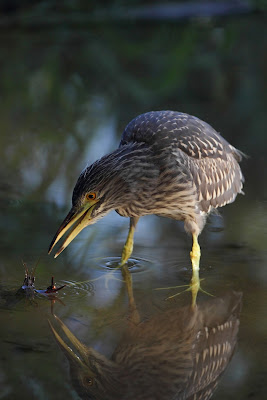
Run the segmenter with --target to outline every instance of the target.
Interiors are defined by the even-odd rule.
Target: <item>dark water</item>
[[[56,260],[46,254],[48,245],[70,205],[73,185],[83,167],[117,146],[123,127],[140,112],[159,109],[173,109],[191,113],[209,122],[233,144],[250,156],[241,164],[246,178],[245,196],[238,196],[235,203],[224,208],[219,216],[211,216],[200,238],[202,251],[201,274],[203,288],[215,297],[199,293],[200,310],[216,306],[216,299],[225,298],[233,291],[242,295],[243,301],[236,351],[220,381],[214,399],[262,399],[266,391],[266,263],[267,259],[266,146],[266,73],[267,69],[265,25],[261,14],[227,18],[178,22],[84,23],[40,24],[41,28],[29,22],[3,26],[0,32],[1,57],[0,96],[0,144],[1,160],[0,179],[1,229],[0,287],[0,399],[79,399],[69,377],[68,361],[56,342],[47,322],[48,318],[62,335],[60,326],[51,313],[55,313],[83,343],[110,359],[117,346],[125,342],[132,318],[126,287],[119,270],[115,270],[127,233],[128,221],[114,212],[84,231]],[[191,239],[184,233],[182,225],[174,221],[149,216],[140,220],[136,231],[133,257],[129,262],[133,285],[133,294],[139,316],[148,326],[161,316],[184,309],[190,302],[190,294],[186,292],[169,300],[165,299],[184,289],[154,290],[160,288],[187,284],[190,279],[190,257]],[[16,294],[24,279],[23,258],[30,270],[39,261],[35,272],[37,289],[47,289],[54,275],[58,286],[66,284],[53,301],[40,293],[30,299]]]

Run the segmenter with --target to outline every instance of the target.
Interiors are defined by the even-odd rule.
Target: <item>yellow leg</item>
[[[192,277],[191,281],[192,301],[193,308],[196,304],[196,300],[198,292],[200,288],[199,269],[199,263],[201,254],[200,249],[200,247],[198,243],[198,237],[194,232],[192,236],[193,238],[193,243],[192,250],[190,253],[191,260],[192,266]]]
[[[122,275],[124,279],[128,296],[129,302],[130,321],[134,323],[134,324],[138,324],[140,321],[140,316],[137,309],[134,297],[133,291],[132,280],[132,276],[130,272],[127,267],[127,266],[123,265],[121,271],[122,271]]]
[[[139,218],[135,217],[131,217],[130,220],[130,226],[126,242],[123,249],[122,253],[120,266],[122,267],[128,260],[132,253],[133,249],[133,240],[135,229],[137,223]]]
[[[208,295],[209,295],[213,296],[209,293],[200,288],[199,267],[199,265],[201,253],[199,244],[198,243],[198,235],[194,233],[192,234],[193,242],[192,249],[190,253],[191,260],[192,266],[192,276],[191,280],[190,285],[185,285],[175,286],[162,288],[158,288],[155,290],[167,290],[184,287],[188,287],[183,291],[191,291],[192,295],[192,302],[191,304],[193,309],[196,305],[196,301],[198,293],[199,290]],[[171,299],[179,295],[184,292],[180,292],[180,293],[175,294],[168,297],[167,299]]]

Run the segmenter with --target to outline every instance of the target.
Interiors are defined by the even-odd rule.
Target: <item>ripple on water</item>
[[[131,272],[132,273],[143,273],[148,272],[152,263],[151,261],[144,259],[138,258],[130,258],[127,263],[128,268]],[[119,271],[120,257],[108,257],[106,258],[102,258],[97,260],[97,266],[105,269],[114,271],[114,270],[118,269],[118,273]]]
[[[61,298],[68,297],[68,301],[72,299],[73,299],[73,301],[77,298],[81,299],[82,298],[88,296],[90,296],[94,294],[94,287],[93,282],[87,281],[83,281],[79,282],[72,280],[64,280],[57,282],[58,286],[65,285],[67,286],[59,292]]]

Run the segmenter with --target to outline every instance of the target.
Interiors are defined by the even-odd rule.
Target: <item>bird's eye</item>
[[[91,192],[86,194],[86,198],[88,201],[93,200],[97,199],[96,198],[96,194],[97,193]]]
[[[89,377],[84,377],[83,380],[83,385],[86,386],[92,386],[94,382],[93,378]]]

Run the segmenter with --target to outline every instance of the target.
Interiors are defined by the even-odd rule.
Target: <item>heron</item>
[[[208,215],[214,210],[234,201],[238,193],[242,193],[244,178],[239,164],[244,154],[226,141],[211,125],[192,115],[175,111],[152,111],[137,116],[125,128],[118,148],[85,168],[81,173],[74,188],[72,198],[72,207],[57,231],[49,247],[49,253],[66,232],[69,231],[62,245],[55,254],[56,258],[84,228],[93,224],[112,210],[116,210],[119,215],[130,218],[129,232],[121,256],[120,266],[124,266],[132,253],[134,232],[139,218],[146,215],[153,214],[184,222],[185,231],[192,236],[192,249],[190,253],[192,269],[191,289],[197,294],[200,287],[199,271],[200,249],[198,238],[203,229]]]

